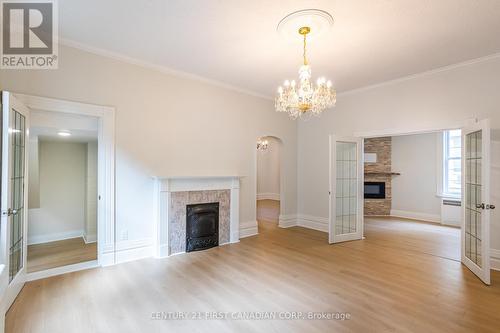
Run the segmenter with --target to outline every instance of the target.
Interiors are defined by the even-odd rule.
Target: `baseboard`
[[[440,214],[431,214],[416,212],[400,210],[391,210],[391,216],[396,217],[410,219],[423,221],[435,223],[441,223],[441,218]]]
[[[261,194],[257,194],[257,200],[274,200],[279,201],[280,199],[280,194],[278,193],[259,193]]]
[[[58,267],[36,272],[27,273],[26,277],[26,281],[32,281],[46,278],[59,275],[78,271],[93,268],[99,267],[97,259],[91,261],[83,262],[64,266]]]
[[[258,226],[257,221],[248,221],[250,222],[245,222],[240,224],[240,229],[239,238],[243,238],[253,236],[258,234]]]
[[[287,228],[295,226],[297,226],[297,215],[279,215],[279,224],[278,222],[279,227],[283,228]]]
[[[496,249],[490,249],[490,268],[497,271],[500,271],[500,250]]]
[[[154,247],[152,239],[147,238],[145,239],[130,240],[118,241],[116,244],[116,251],[112,246],[108,246],[104,248],[104,253],[101,259],[101,266],[107,266],[150,257],[154,257]]]
[[[83,237],[85,243],[88,244],[97,242],[97,235],[95,234],[90,235],[84,234]]]
[[[303,227],[315,230],[324,232],[328,232],[329,230],[329,219],[324,217],[319,217],[299,214],[298,217],[297,221],[297,225]]]
[[[70,231],[50,234],[35,236],[28,237],[28,245],[31,245],[51,242],[80,237],[83,237],[83,230],[73,230],[75,231]]]

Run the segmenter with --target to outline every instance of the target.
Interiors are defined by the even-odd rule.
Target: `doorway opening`
[[[384,241],[400,236],[412,243],[415,251],[460,262],[460,226],[462,222],[461,194],[462,190],[462,152],[461,129],[414,134],[367,138],[364,139],[364,208],[365,234],[369,237],[374,237]]]
[[[452,255],[437,241],[438,247],[430,248],[428,240],[404,232],[398,233],[394,243],[399,251],[403,245],[415,254],[415,247],[420,247],[419,253],[458,260],[486,284],[490,285],[490,221],[496,205],[490,200],[497,197],[490,180],[492,162],[491,148],[493,144],[489,120],[470,119],[457,126],[417,131],[394,131],[363,133],[355,133],[355,137],[340,139],[333,135],[330,136],[330,194],[329,243],[364,239],[365,214],[370,218],[377,217],[419,220],[419,223],[430,225],[434,228],[440,223],[439,227],[453,229],[440,224],[459,224],[460,255],[457,259],[457,246],[449,245],[456,251]],[[430,133],[443,139],[440,154],[441,163],[431,163],[431,149],[424,149],[416,153],[406,148],[402,150],[404,164],[411,160],[408,180],[414,184],[404,186],[408,194],[402,200],[421,206],[428,206],[422,196],[408,200],[411,194],[417,191],[420,185],[426,182],[425,176],[414,174],[429,166],[437,165],[436,196],[440,198],[441,214],[432,222],[432,214],[421,213],[414,214],[408,211],[395,209],[388,201],[393,198],[392,189],[393,177],[403,176],[401,172],[392,168],[392,151],[370,152],[370,145],[387,146],[396,137],[406,139],[411,135],[421,135]],[[353,226],[351,219],[356,221],[354,231],[349,228],[345,231],[346,214],[349,227]],[[453,207],[461,207],[459,222],[455,220],[459,212]],[[401,230],[406,231],[415,229],[406,224]],[[364,197],[365,192],[364,183],[365,177],[368,197]],[[373,241],[382,239],[374,234]],[[379,224],[379,230],[388,227]],[[425,163],[420,167],[415,167],[419,163]],[[342,232],[337,232],[340,224]],[[385,186],[377,185],[383,181]],[[369,200],[381,200],[376,203]],[[337,184],[348,185],[341,187]],[[355,184],[357,189],[353,190]]]
[[[97,260],[97,212],[98,194],[97,190],[98,178],[98,118],[84,115],[76,115],[36,110],[31,110],[28,161],[29,182],[28,191],[28,240],[27,269],[28,273]]]
[[[281,161],[282,147],[282,140],[273,136],[264,136],[257,139],[256,148],[256,177],[257,181],[256,188],[256,213],[259,230],[263,230],[278,227],[280,212],[282,204],[282,165]]]

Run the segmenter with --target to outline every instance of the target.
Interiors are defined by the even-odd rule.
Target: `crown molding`
[[[500,59],[500,52],[489,55],[449,65],[410,75],[370,85],[341,92],[337,93],[337,97],[350,95],[374,89],[380,87],[391,85],[403,82],[421,78],[444,72],[485,62],[492,60]]]
[[[59,43],[63,45],[97,55],[113,59],[122,62],[146,68],[170,75],[178,77],[192,80],[208,84],[247,95],[260,98],[271,101],[274,100],[273,97],[250,90],[236,86],[227,83],[186,72],[140,60],[136,58],[130,57],[114,52],[95,47],[66,38],[59,38]],[[481,63],[500,58],[500,52],[489,55],[437,68],[422,72],[401,77],[394,79],[336,93],[338,97],[346,96],[378,88],[425,77],[444,72]]]
[[[194,74],[182,71],[140,60],[136,58],[130,57],[114,52],[95,47],[66,38],[59,38],[59,44],[97,55],[113,59],[122,62],[142,67],[170,75],[182,78],[196,81],[222,88],[243,94],[268,100],[274,100],[271,97],[254,91],[239,87],[220,81],[204,77]]]

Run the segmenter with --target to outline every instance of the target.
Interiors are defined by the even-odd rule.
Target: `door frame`
[[[279,176],[280,188],[279,199],[280,205],[280,209],[278,221],[278,226],[282,228],[286,228],[290,226],[285,223],[289,217],[285,215],[286,200],[285,195],[285,181],[286,181],[284,164],[284,156],[285,142],[282,137],[275,134],[265,134],[258,136],[252,146],[254,154],[254,158],[253,159],[254,163],[255,195],[255,205],[254,209],[255,215],[257,210],[257,197],[258,172],[258,152],[255,146],[259,138],[270,137],[278,141],[279,145],[279,170],[280,174]],[[258,228],[257,217],[255,220],[257,231],[255,234],[258,234]]]
[[[461,129],[470,125],[476,123],[477,119],[473,118],[460,121],[454,121],[436,126],[422,127],[419,128],[409,127],[405,129],[397,128],[392,128],[370,131],[359,131],[347,136],[361,138],[362,140],[370,138],[384,137],[389,136],[397,136],[421,134],[433,133],[456,129]],[[329,192],[329,223],[330,225],[332,220],[331,203],[331,196]],[[331,133],[328,139],[330,148],[331,146],[331,137],[336,135],[335,133]],[[362,220],[363,240],[365,238],[364,233],[364,217]],[[331,174],[331,156],[329,157],[329,174]],[[364,154],[364,144],[362,153]],[[330,149],[329,154],[331,155],[331,147]],[[342,135],[340,137],[344,137],[347,135]],[[330,191],[332,190],[330,185]]]
[[[68,114],[90,116],[98,118],[98,188],[97,241],[97,261],[92,263],[80,263],[27,274],[28,281],[79,270],[99,266],[106,266],[116,264],[115,209],[115,109],[114,107],[96,105],[50,98],[15,93],[13,94],[30,109],[48,112],[56,112]]]

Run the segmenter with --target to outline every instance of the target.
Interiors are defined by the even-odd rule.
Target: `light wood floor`
[[[366,240],[328,246],[326,233],[297,227],[281,229],[271,222],[259,222],[259,235],[243,239],[238,243],[162,259],[146,259],[104,268],[92,269],[28,283],[7,314],[6,332],[312,332],[498,332],[500,327],[500,273],[493,271],[491,287],[486,286],[456,260],[456,229],[429,225],[416,222],[378,219],[366,219]],[[176,311],[281,311],[348,312],[351,320],[152,320],[152,312],[172,312]]]
[[[95,260],[97,259],[97,243],[92,243],[86,244],[80,236],[79,238],[75,238],[52,242],[32,245],[28,245],[27,266],[27,272],[33,272],[83,262]]]
[[[276,223],[277,225],[280,211],[280,201],[274,200],[257,200],[257,220],[260,222],[264,221]]]

